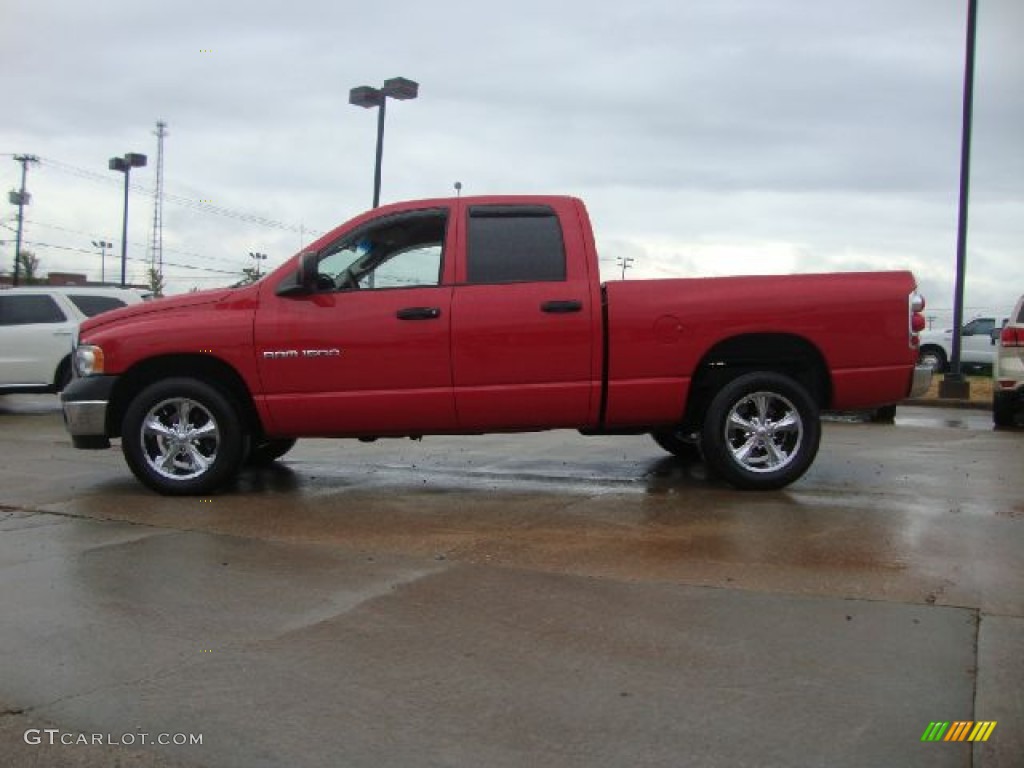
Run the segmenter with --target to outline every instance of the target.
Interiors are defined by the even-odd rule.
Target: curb
[[[991,402],[980,402],[958,399],[950,399],[928,398],[926,399],[910,399],[902,401],[897,405],[904,406],[915,406],[941,408],[948,408],[974,410],[991,411],[992,407]]]

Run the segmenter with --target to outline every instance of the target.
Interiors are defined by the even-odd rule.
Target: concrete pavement
[[[1015,766],[1024,754],[1024,608],[1022,434],[988,431],[957,414],[897,413],[897,426],[828,424],[818,462],[806,478],[785,492],[747,495],[706,481],[701,468],[665,460],[642,438],[588,440],[568,433],[377,443],[302,442],[283,465],[246,475],[235,490],[208,500],[159,498],[138,487],[116,454],[71,451],[51,412],[0,411],[0,577],[0,709],[0,748],[24,765],[271,765],[404,765]],[[203,734],[202,746],[25,745],[24,730],[49,725],[64,734]],[[919,742],[930,720],[995,719],[999,724],[985,745]]]

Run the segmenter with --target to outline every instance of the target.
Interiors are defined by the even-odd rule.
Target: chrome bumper
[[[108,402],[104,400],[87,401],[62,402],[65,426],[69,434],[73,436],[105,436],[106,417]]]
[[[110,400],[116,377],[110,376],[97,376],[83,379],[74,378],[61,394],[61,401],[65,426],[76,448],[87,449],[100,449],[109,447],[110,443],[107,431],[107,419]]]
[[[930,387],[933,374],[933,369],[929,366],[917,366],[914,370],[911,387],[908,397],[912,399],[919,397],[926,393]]]

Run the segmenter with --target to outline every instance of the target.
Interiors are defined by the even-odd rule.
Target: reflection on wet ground
[[[982,414],[901,408],[894,425],[828,421],[817,462],[799,483],[776,493],[739,492],[709,477],[704,464],[667,458],[647,437],[584,438],[572,432],[357,442],[308,439],[271,467],[244,471],[235,485],[209,498],[165,498],[146,491],[128,472],[118,450],[86,452],[71,450],[56,410],[30,404],[0,413],[0,566],[5,575],[3,647],[17,649],[19,664],[2,668],[0,692],[78,726],[109,730],[111,723],[212,724],[250,751],[213,746],[202,756],[214,764],[258,764],[259,755],[307,754],[310,744],[330,744],[329,764],[413,696],[419,707],[396,716],[388,735],[431,717],[396,764],[414,764],[438,733],[437,720],[456,708],[446,727],[464,744],[466,722],[483,735],[495,732],[489,711],[507,721],[512,681],[515,718],[524,723],[543,700],[551,743],[602,744],[579,765],[595,766],[622,744],[632,756],[670,735],[676,757],[710,734],[731,764],[791,764],[793,734],[776,743],[772,761],[760,754],[778,727],[769,716],[782,700],[799,723],[802,749],[819,749],[817,765],[913,765],[924,717],[970,716],[975,706],[992,720],[1020,721],[1018,664],[1024,609],[1024,447],[1017,433],[994,432]],[[832,732],[880,716],[894,734],[858,736],[855,761],[835,760]],[[763,730],[755,756],[722,725],[678,730],[703,718]],[[254,725],[250,711],[278,713],[302,725],[296,743],[282,745],[272,715]],[[523,753],[504,763],[482,748],[473,764],[521,764]],[[802,733],[825,712],[839,724],[817,728],[818,741]],[[632,724],[620,729],[621,713],[607,704],[637,706]],[[651,732],[637,737],[636,725],[652,719]],[[237,713],[231,703],[239,698],[255,705]],[[554,752],[539,752],[529,762],[543,764]],[[580,701],[599,703],[580,718]],[[357,724],[337,738],[338,722]]]

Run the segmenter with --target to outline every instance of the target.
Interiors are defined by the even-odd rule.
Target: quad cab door
[[[452,307],[452,365],[459,426],[463,431],[522,430],[585,426],[596,423],[600,399],[601,311],[597,276],[589,274],[589,264],[597,257],[586,253],[589,224],[573,200],[553,197],[540,204],[475,202],[463,200],[459,218],[465,232]]]
[[[297,290],[297,274],[265,287],[255,321],[255,344],[265,401],[272,428],[279,435],[367,436],[404,435],[455,430],[456,420],[452,386],[450,342],[452,280],[445,272],[455,270],[447,256],[452,249],[448,207],[433,208],[383,215],[353,228],[316,254],[316,288],[310,291]]]

